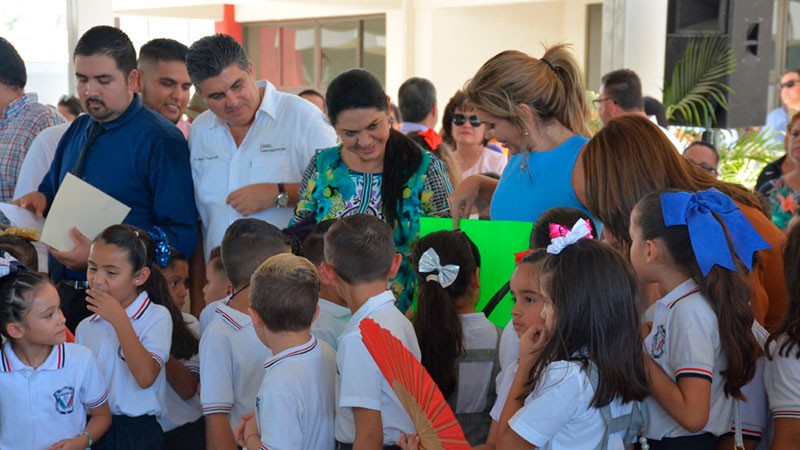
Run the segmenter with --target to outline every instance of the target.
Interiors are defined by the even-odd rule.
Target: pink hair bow
[[[556,224],[550,224],[551,243],[547,248],[547,252],[551,254],[558,254],[566,247],[575,243],[581,239],[585,238],[592,239],[591,228],[591,222],[588,220],[583,220],[579,219],[571,229]],[[556,225],[556,229],[552,226]]]

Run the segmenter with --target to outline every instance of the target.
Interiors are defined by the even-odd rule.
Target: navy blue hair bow
[[[170,259],[171,253],[168,237],[164,231],[159,226],[154,226],[147,232],[154,241],[155,250],[154,261],[159,267],[164,268],[168,265]]]
[[[0,258],[0,278],[18,272],[24,271],[28,270],[16,259],[7,252],[3,252]]]
[[[662,212],[666,227],[687,224],[692,248],[704,277],[715,264],[730,270],[736,270],[723,227],[711,212],[716,213],[725,224],[734,250],[747,268],[751,271],[754,253],[772,247],[758,233],[730,197],[713,188],[695,194],[683,192],[661,194]]]

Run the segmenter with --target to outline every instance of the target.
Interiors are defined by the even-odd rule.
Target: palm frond
[[[705,126],[716,123],[716,105],[727,111],[728,106],[726,95],[734,91],[721,80],[736,71],[736,62],[732,49],[723,37],[712,35],[704,35],[692,39],[685,50],[682,58],[675,66],[670,80],[666,80],[663,99],[668,120],[680,120],[689,125],[698,126]]]
[[[777,133],[763,127],[759,132],[741,130],[740,138],[730,145],[724,145],[719,148],[720,158],[720,164],[719,171],[721,179],[746,186],[752,188],[755,184],[758,175],[765,164],[778,158],[783,152],[783,144],[773,139]]]

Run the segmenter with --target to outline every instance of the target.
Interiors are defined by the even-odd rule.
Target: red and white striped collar
[[[30,366],[26,365],[14,352],[10,342],[6,341],[3,346],[0,356],[0,372],[10,372],[19,370],[23,370],[26,368],[31,369]],[[66,347],[63,343],[53,347],[48,357],[37,370],[58,370],[64,368],[66,357]]]
[[[126,313],[131,320],[139,319],[143,315],[150,305],[152,303],[146,291],[142,291],[130,305],[125,308]],[[94,314],[89,321],[95,322],[101,318],[98,314]]]
[[[315,336],[311,335],[310,340],[299,346],[292,347],[283,351],[277,355],[268,360],[264,364],[264,368],[267,369],[271,368],[283,361],[287,359],[309,353],[317,347],[318,342]]]

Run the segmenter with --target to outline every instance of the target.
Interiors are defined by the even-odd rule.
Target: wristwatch
[[[275,203],[276,207],[281,208],[285,208],[289,206],[289,197],[286,191],[284,183],[277,183],[279,193],[275,199]]]

